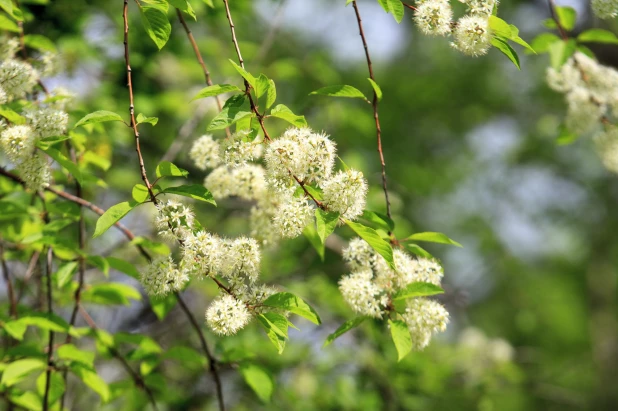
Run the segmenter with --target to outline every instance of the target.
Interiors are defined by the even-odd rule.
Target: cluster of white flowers
[[[503,365],[513,361],[515,354],[514,348],[505,340],[501,338],[490,338],[477,328],[469,327],[462,331],[459,337],[459,341],[455,363],[463,374],[465,379],[470,383],[476,384],[501,369]]]
[[[565,124],[569,131],[579,135],[592,135],[603,163],[609,170],[618,173],[618,131],[610,123],[618,117],[618,71],[610,67],[604,66],[582,53],[577,52],[558,70],[550,67],[547,72],[547,81],[549,86],[556,91],[564,94],[567,105]]]
[[[339,289],[347,303],[359,314],[377,318],[381,318],[392,309],[391,296],[408,285],[415,282],[428,282],[439,286],[443,275],[443,268],[434,260],[422,258],[415,258],[398,249],[394,251],[395,270],[361,238],[354,238],[343,251],[343,257],[352,273],[343,276],[339,283]],[[414,298],[407,301],[406,311],[401,315],[410,329],[415,350],[420,350],[428,345],[433,334],[439,331],[444,331],[449,320],[448,313],[444,307],[437,302],[427,298]]]
[[[367,184],[361,172],[354,170],[341,171],[335,174],[336,147],[326,134],[315,132],[308,128],[289,128],[281,137],[268,142],[264,150],[258,137],[246,132],[239,132],[228,138],[220,141],[213,140],[211,136],[202,136],[194,144],[190,153],[191,158],[200,169],[215,168],[206,178],[204,184],[216,199],[236,197],[255,202],[250,215],[251,235],[266,245],[276,244],[280,238],[296,238],[312,222],[316,204],[299,191],[298,182],[323,190],[323,206],[329,210],[339,212],[343,218],[354,219],[361,215],[365,207]],[[264,166],[256,163],[263,156]]]
[[[141,274],[140,279],[144,288],[149,295],[156,296],[164,296],[170,293],[181,291],[185,284],[189,281],[189,277],[185,271],[178,268],[171,256],[166,258],[162,257],[153,260]]]
[[[618,14],[618,0],[592,0],[591,5],[593,12],[596,16],[602,19],[610,19],[615,18]]]
[[[53,136],[61,136],[66,134],[68,119],[68,115],[64,110],[66,102],[63,96],[64,92],[55,90],[49,103],[33,102],[21,105],[25,108],[20,114],[25,120],[25,124],[8,124],[0,121],[0,144],[6,157],[12,162],[29,189],[38,190],[48,186],[51,179],[51,174],[47,159],[44,155],[36,151],[36,142],[43,138]],[[51,69],[49,65],[54,58],[48,55],[43,55],[40,61],[35,61],[43,67],[38,71],[29,63],[13,58],[20,47],[17,39],[3,39],[0,49],[0,104],[4,104],[25,98],[29,93],[33,93],[34,89],[42,74],[48,74]]]
[[[475,57],[486,54],[491,45],[491,31],[489,27],[489,19],[494,9],[497,5],[497,0],[458,0],[467,6],[467,14],[456,21],[453,18],[453,11],[449,0],[418,0],[414,13],[414,21],[421,32],[426,35],[439,36],[453,35],[454,40],[451,45],[464,54]]]

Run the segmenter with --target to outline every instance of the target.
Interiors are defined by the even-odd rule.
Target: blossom
[[[198,169],[204,170],[216,167],[221,164],[220,151],[220,147],[218,141],[214,140],[211,134],[206,134],[197,139],[193,144],[189,152],[189,156]]]
[[[4,89],[10,100],[22,97],[33,89],[37,82],[38,76],[30,64],[20,61],[9,59],[0,64],[0,86]]]
[[[161,257],[157,258],[149,264],[145,270],[143,270],[140,276],[140,280],[147,293],[152,296],[164,296],[177,291],[181,291],[184,286],[189,280],[187,273],[183,270],[179,270],[171,256],[166,257]]]
[[[593,12],[596,16],[602,19],[610,19],[615,18],[618,14],[618,0],[592,0],[591,5]]]
[[[406,311],[401,315],[409,328],[411,333],[413,348],[418,351],[426,347],[429,343],[433,334],[445,330],[449,320],[449,315],[445,308],[437,302],[426,298],[415,298],[407,300]]]
[[[51,179],[51,173],[47,158],[43,153],[37,152],[17,165],[17,169],[25,183],[27,188],[32,190],[37,191],[49,186]]]
[[[213,332],[219,335],[231,335],[235,334],[241,329],[245,327],[251,319],[251,315],[246,306],[243,302],[238,300],[230,295],[223,295],[213,301],[207,310],[205,315],[207,324],[211,328]]]
[[[42,109],[28,110],[24,111],[23,116],[27,118],[28,123],[32,128],[35,134],[40,138],[65,135],[68,122],[68,115],[66,112],[52,108],[40,108]]]
[[[365,207],[367,188],[367,184],[362,172],[351,169],[344,171],[339,171],[334,177],[322,183],[324,203],[329,210],[339,212],[343,218],[352,220],[361,215]]]
[[[159,234],[165,238],[173,240],[182,240],[189,235],[193,227],[194,221],[194,214],[191,208],[177,201],[169,200],[165,203],[162,202],[157,204],[158,214],[155,220],[155,223],[159,231]]]
[[[9,38],[2,38],[2,41],[0,41],[0,61],[11,59],[13,58],[20,47],[19,39],[15,37],[11,37]]]
[[[414,13],[414,20],[420,31],[427,35],[445,35],[451,32],[451,26],[453,15],[451,7],[448,0],[435,0],[424,2],[418,5]]]
[[[10,160],[16,163],[24,161],[31,157],[34,153],[35,149],[36,139],[32,128],[27,125],[14,125],[4,129],[0,135],[0,143],[5,153]]]
[[[342,250],[344,260],[352,271],[367,269],[371,268],[373,259],[375,255],[375,253],[369,244],[364,240],[359,237],[357,237],[350,240],[349,245]]]
[[[483,16],[487,18],[491,15],[497,3],[497,0],[458,0],[462,3],[466,4],[468,7],[468,12],[472,15],[476,15]]]
[[[279,232],[282,237],[295,238],[302,234],[304,228],[312,222],[314,213],[313,208],[311,208],[304,197],[294,197],[290,196],[287,200],[283,202],[277,210],[273,218],[273,228]]]
[[[246,165],[248,161],[254,161],[260,158],[262,154],[262,144],[253,140],[249,131],[240,131],[221,141],[221,151],[225,163],[230,166]]]
[[[381,318],[388,300],[379,287],[372,282],[373,273],[369,270],[363,270],[346,275],[341,278],[339,282],[339,289],[344,299],[351,307],[357,313],[377,318]]]
[[[221,275],[230,280],[239,279],[246,279],[253,283],[259,277],[259,272],[261,256],[259,245],[255,239],[246,237],[240,237],[233,240],[227,240],[224,245],[226,249],[223,251]]]
[[[266,189],[265,174],[263,167],[252,164],[248,164],[233,168],[225,166],[218,167],[209,174],[204,181],[204,186],[207,187],[216,199],[221,199],[233,196],[237,196],[246,200],[258,200],[264,193]]]
[[[217,275],[221,270],[221,261],[224,256],[223,251],[222,240],[217,236],[202,230],[195,233],[189,233],[184,237],[182,247],[183,257],[181,263],[181,267],[190,273],[205,276]]]
[[[491,35],[487,18],[475,15],[469,15],[459,19],[456,27],[454,33],[455,40],[454,47],[463,53],[467,55],[475,57],[486,54],[490,47]]]

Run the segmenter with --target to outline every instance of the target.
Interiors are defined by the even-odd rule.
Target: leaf
[[[288,327],[289,323],[286,317],[278,313],[268,312],[269,313],[260,314],[258,319],[265,325],[272,329],[276,334],[287,339],[288,337]]]
[[[595,28],[594,29],[590,29],[583,32],[577,36],[577,40],[581,42],[594,42],[608,44],[618,44],[618,37],[613,33],[607,30]]]
[[[367,79],[370,83],[379,102],[380,101],[381,101],[383,96],[382,91],[380,87],[375,81],[370,78],[367,78]]]
[[[251,87],[256,88],[256,78],[251,74],[243,68],[234,62],[233,60],[229,59],[230,62],[234,67],[239,74],[248,82]]]
[[[202,185],[196,184],[190,185],[184,185],[173,187],[169,187],[163,190],[163,193],[168,194],[173,194],[180,195],[191,198],[210,203],[216,206],[216,203],[212,195],[209,190]]]
[[[412,343],[410,331],[406,323],[400,320],[394,321],[389,320],[389,324],[392,338],[398,353],[398,361],[400,361],[411,351],[412,347]]]
[[[48,404],[53,404],[60,399],[65,390],[65,384],[63,376],[59,373],[50,373],[49,378],[49,391]],[[37,379],[36,382],[37,391],[41,398],[43,398],[45,392],[47,381],[47,373],[43,371]]]
[[[68,262],[61,265],[56,273],[56,279],[58,287],[62,288],[72,279],[73,275],[76,270],[78,263],[76,262]]]
[[[118,121],[125,122],[119,114],[113,112],[101,110],[89,114],[85,116],[78,121],[73,128],[76,128],[84,125],[98,123],[112,121]]]
[[[491,40],[491,44],[509,58],[518,69],[521,69],[518,55],[512,47],[505,41],[497,37],[493,37]]]
[[[325,87],[324,87],[310,93],[309,95],[323,95],[337,97],[356,98],[360,98],[368,102],[369,101],[362,92],[354,87],[347,85],[334,85]]]
[[[328,212],[317,208],[315,212],[316,220],[317,232],[320,239],[323,244],[324,244],[329,235],[333,232],[336,227],[339,220],[339,213],[335,212]]]
[[[421,247],[416,244],[412,243],[405,242],[402,244],[404,248],[416,255],[422,257],[430,259],[434,258],[433,257],[432,255]]]
[[[214,85],[206,87],[201,90],[195,95],[191,101],[196,101],[194,100],[215,96],[226,93],[231,92],[237,93],[238,92],[242,92],[242,90],[236,86],[227,84],[223,84],[219,85]]]
[[[259,98],[267,92],[270,85],[269,79],[264,74],[260,74],[260,76],[256,79],[255,86],[255,92],[257,97]]]
[[[197,20],[195,12],[188,1],[186,0],[168,0],[170,4],[171,5],[192,17],[196,22]]]
[[[489,18],[489,26],[493,34],[507,39],[511,39],[512,33],[511,26],[505,21],[497,16],[491,15]]]
[[[563,124],[561,124],[559,128],[559,134],[557,138],[556,143],[559,145],[567,145],[571,144],[576,141],[581,136],[578,134],[574,133],[567,129],[567,127]]]
[[[388,2],[387,0],[378,0],[378,2],[382,8],[383,8],[386,13],[389,13],[389,9]]]
[[[262,302],[262,305],[276,308],[280,308],[303,317],[318,325],[322,322],[321,321],[317,313],[314,309],[305,302],[299,297],[291,293],[285,292],[280,292],[272,295]]]
[[[215,8],[215,7],[212,0],[203,0],[203,2],[211,8]]]
[[[23,14],[19,8],[15,7],[12,0],[0,0],[0,8],[2,9],[8,14],[16,20],[19,21],[23,21]]]
[[[137,116],[136,120],[137,124],[148,123],[154,126],[158,123],[158,118],[156,117],[146,117],[141,113],[140,112]]]
[[[60,317],[52,314],[30,314],[32,315],[23,316],[18,319],[9,321],[4,323],[3,327],[7,333],[8,333],[14,338],[18,340],[22,340],[28,326],[34,326],[40,329],[55,332],[69,332],[70,325]]]
[[[151,308],[159,320],[162,321],[176,305],[178,301],[174,294],[171,294],[162,298],[157,298],[151,297],[150,300]]]
[[[132,192],[132,199],[139,203],[142,203],[146,201],[150,198],[150,195],[148,190],[146,186],[142,184],[137,184],[133,187]]]
[[[212,119],[207,129],[208,131],[219,130],[227,128],[240,120],[249,116],[253,116],[254,114],[247,106],[245,110],[247,99],[245,94],[231,96],[226,102],[220,113]]]
[[[191,348],[181,345],[172,347],[164,351],[163,357],[166,359],[170,359],[175,360],[181,362],[184,366],[196,369],[201,368],[207,365],[208,361],[202,354]]]
[[[570,39],[567,41],[561,41],[553,43],[549,46],[548,51],[550,55],[550,62],[552,67],[557,70],[561,68],[564,63],[573,55],[576,50],[576,43],[574,39]]]
[[[552,33],[542,33],[534,38],[531,45],[534,50],[538,53],[544,53],[548,52],[551,45],[556,42],[562,42],[562,40],[556,35]]]
[[[9,122],[14,124],[15,125],[22,125],[26,123],[26,119],[13,110],[5,106],[1,107],[0,108],[0,116],[6,118]]]
[[[97,255],[91,255],[87,257],[87,262],[91,265],[98,268],[106,276],[104,277],[109,277],[109,264],[105,258]]]
[[[110,267],[121,272],[130,276],[136,279],[139,279],[139,273],[133,264],[132,264],[127,261],[112,257],[107,257],[106,259]]]
[[[4,30],[16,33],[20,32],[18,25],[3,14],[0,14],[0,30]]]
[[[399,0],[387,0],[387,3],[388,9],[398,23],[402,23],[401,22],[404,16],[404,7],[401,1]]]
[[[568,31],[572,31],[575,26],[576,20],[576,12],[574,8],[570,7],[563,6],[555,7],[556,14],[559,22],[562,27]]]
[[[386,260],[390,267],[394,269],[393,252],[391,245],[379,236],[379,235],[374,229],[365,226],[359,223],[348,221],[345,223],[358,235],[364,240],[379,254]]]
[[[39,411],[43,409],[42,399],[38,394],[33,391],[20,392],[12,389],[9,394],[10,401],[15,405],[22,407],[28,410],[35,411]]]
[[[167,256],[171,252],[169,248],[166,244],[160,242],[156,242],[140,236],[133,238],[130,244],[137,245],[145,248],[157,254]]]
[[[60,142],[70,139],[70,136],[49,136],[51,137],[46,137],[41,139],[36,142],[36,146],[40,148],[45,151],[46,150],[50,148],[54,145]]]
[[[266,108],[268,109],[273,105],[276,100],[276,96],[277,96],[275,83],[271,78],[269,81],[269,86],[266,93],[267,94],[266,101]]]
[[[511,24],[510,25],[511,31],[511,35],[510,40],[522,46],[528,50],[530,52],[534,54],[537,54],[534,48],[532,47],[518,35],[519,33],[519,29],[515,26]]]
[[[313,224],[308,224],[305,228],[303,232],[304,235],[310,243],[315,249],[320,257],[321,261],[324,261],[325,253],[325,247],[324,242],[322,242],[318,234],[316,229]]]
[[[415,282],[408,284],[405,288],[401,289],[394,294],[392,298],[394,300],[403,300],[416,297],[430,296],[444,293],[444,290],[440,287],[434,284],[426,282]]]
[[[323,345],[323,346],[327,346],[333,342],[336,339],[345,333],[357,327],[369,317],[361,316],[347,321],[340,326],[335,332],[329,335]]]
[[[94,372],[80,364],[74,363],[69,367],[72,372],[79,378],[89,387],[100,396],[103,402],[107,402],[110,397],[110,392],[109,387],[105,381]]]
[[[408,237],[404,240],[433,242],[437,243],[453,245],[459,247],[463,246],[459,243],[451,239],[443,233],[435,232],[422,232],[420,233],[416,233]]]
[[[267,317],[261,313],[258,318],[267,335],[277,350],[280,355],[285,347],[287,336],[287,327],[288,321],[284,316],[279,316],[284,318],[273,321],[268,318],[275,318],[273,317]],[[283,333],[282,329],[285,329],[285,333]]]
[[[26,46],[42,51],[48,51],[46,52],[56,53],[57,49],[54,43],[48,38],[42,35],[34,34],[29,34],[24,36],[24,42]]]
[[[171,31],[171,25],[167,17],[166,13],[157,7],[147,6],[142,6],[140,9],[143,26],[147,33],[160,51],[168,41]]]
[[[72,344],[64,344],[58,348],[56,352],[59,358],[71,362],[77,362],[85,365],[89,367],[93,367],[94,365],[95,353],[93,352],[85,351],[78,348]]]
[[[134,208],[140,204],[133,200],[131,201],[126,201],[115,205],[106,210],[102,216],[98,218],[93,236],[95,238],[103,234],[112,226],[116,223],[126,215]]]
[[[31,373],[35,371],[47,368],[47,363],[41,359],[31,358],[22,359],[14,361],[7,365],[2,374],[2,377],[0,383],[5,386],[11,386],[19,382],[25,378]]]
[[[168,161],[163,161],[157,165],[156,172],[157,178],[166,177],[168,176],[173,177],[185,177],[190,173],[186,170],[182,169],[178,167],[174,164]]]
[[[125,284],[117,283],[103,283],[101,284],[94,285],[82,292],[82,299],[91,303],[107,305],[130,305],[130,300],[141,300],[141,294],[133,287]]]
[[[264,368],[255,364],[242,363],[240,366],[239,370],[245,381],[262,401],[266,403],[270,402],[274,387],[274,383],[271,376],[265,368]]]
[[[367,210],[365,210],[362,215],[361,218],[373,223],[385,231],[393,231],[395,227],[395,224],[393,220],[387,216],[380,213],[375,212]]]
[[[276,117],[284,120],[288,122],[297,127],[306,127],[307,123],[304,116],[300,115],[295,115],[286,105],[280,104],[271,109],[270,116]]]
[[[90,174],[81,170],[78,166],[65,156],[59,151],[54,148],[50,147],[42,150],[52,158],[66,170],[83,186],[87,185],[90,182],[96,181],[98,179]]]

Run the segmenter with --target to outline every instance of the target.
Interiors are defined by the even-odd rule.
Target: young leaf
[[[271,376],[266,369],[255,364],[245,363],[240,365],[239,370],[245,381],[262,401],[266,403],[270,402],[270,400],[274,387],[274,383]]]
[[[613,33],[607,30],[601,29],[590,29],[585,31],[578,35],[577,40],[580,42],[592,42],[608,44],[618,44],[618,37]]]
[[[380,213],[375,212],[367,210],[365,210],[360,218],[362,218],[377,225],[385,231],[393,231],[395,227],[395,224],[393,220],[387,216]]]
[[[150,302],[152,310],[160,321],[162,321],[176,305],[178,301],[175,295],[171,294],[167,296],[162,298],[150,298]]]
[[[417,233],[409,236],[404,240],[418,241],[422,241],[453,245],[459,247],[463,246],[459,243],[451,239],[443,233],[435,232],[423,232],[421,233]]]
[[[54,148],[49,147],[49,148],[42,150],[52,158],[73,176],[81,185],[85,185],[90,182],[98,180],[94,176],[88,173],[83,171],[74,163],[65,156],[59,151]]]
[[[536,53],[544,53],[548,52],[551,45],[556,42],[562,42],[562,40],[556,35],[552,33],[541,33],[533,39],[531,46],[534,49]]]
[[[93,352],[81,350],[72,344],[64,344],[59,347],[57,351],[56,351],[59,358],[67,361],[80,363],[90,367],[94,366],[95,353]]]
[[[339,213],[335,212],[329,212],[316,208],[315,214],[316,218],[317,233],[321,241],[321,243],[325,243],[326,239],[333,232],[336,227],[339,220]]]
[[[158,123],[158,118],[156,117],[147,117],[145,116],[141,113],[140,112],[137,116],[136,120],[137,124],[146,123],[148,123],[154,126]]]
[[[304,229],[303,233],[312,246],[314,247],[320,257],[321,261],[324,261],[325,253],[325,247],[324,242],[322,242],[313,224],[309,224]]]
[[[113,112],[101,110],[89,114],[85,116],[78,121],[73,128],[76,128],[83,125],[105,122],[112,121],[118,121],[125,122],[119,114]]]
[[[434,284],[426,282],[415,282],[408,284],[405,288],[398,290],[392,298],[394,300],[403,300],[411,298],[418,297],[429,296],[444,293],[444,290],[440,287]]]
[[[491,40],[491,44],[509,58],[518,69],[521,69],[518,55],[515,51],[506,41],[501,39],[502,38],[494,37]]]
[[[511,39],[512,33],[511,26],[507,22],[500,18],[496,16],[491,15],[489,18],[489,26],[491,30],[494,35],[502,37],[506,39]]]
[[[70,139],[70,136],[49,136],[51,137],[46,137],[41,139],[36,142],[36,146],[40,148],[45,151],[46,150],[50,148],[54,145],[60,142]],[[92,152],[87,152],[90,153]]]
[[[332,343],[336,339],[340,336],[349,331],[357,327],[369,317],[362,316],[361,317],[357,317],[347,321],[340,326],[335,332],[329,335],[323,345],[326,346]]]
[[[157,178],[165,177],[169,176],[170,177],[185,177],[190,173],[186,170],[182,169],[178,167],[174,164],[168,161],[164,161],[159,163],[156,169],[156,174]]]
[[[225,129],[244,118],[255,115],[248,107],[245,108],[247,101],[247,97],[243,94],[230,97],[226,102],[220,113],[212,119],[207,129],[209,131]]]
[[[18,114],[18,113],[7,107],[0,107],[0,116],[6,118],[9,122],[14,124],[15,125],[22,125],[26,123],[26,119],[22,116]]]
[[[276,117],[284,120],[288,122],[297,127],[306,127],[307,123],[304,116],[300,115],[295,115],[286,105],[280,104],[271,109],[270,116]]]
[[[19,8],[14,5],[12,0],[0,0],[0,8],[2,9],[9,15],[14,19],[18,21],[23,21],[23,14]]]
[[[561,26],[568,31],[572,31],[575,26],[576,18],[576,12],[574,8],[564,6],[560,7],[560,6],[555,8],[556,13]]]
[[[195,101],[195,100],[209,97],[231,92],[237,93],[238,92],[242,92],[242,90],[236,86],[227,84],[223,84],[219,85],[218,84],[203,88],[191,101]]]
[[[390,266],[394,269],[393,252],[391,245],[379,236],[379,235],[374,229],[365,226],[359,223],[348,221],[345,223],[358,235],[364,240],[379,254],[385,259]]]
[[[133,200],[131,201],[126,201],[115,205],[106,210],[104,214],[98,219],[96,223],[95,232],[92,238],[96,238],[105,232],[112,226],[116,223],[126,215],[134,208],[140,204]]]
[[[574,39],[570,39],[567,41],[561,41],[552,43],[548,48],[548,51],[550,55],[550,62],[552,67],[557,70],[561,68],[564,63],[575,53],[577,44]]]
[[[389,320],[389,324],[392,338],[398,353],[398,361],[400,361],[411,351],[412,347],[412,343],[410,331],[406,323],[403,321],[398,320],[396,321]]]
[[[409,251],[418,256],[425,258],[432,259],[433,257],[432,255],[421,247],[416,244],[407,242],[404,242],[402,245]]]
[[[136,202],[141,203],[142,203],[148,200],[150,196],[149,197],[149,192],[146,186],[142,184],[137,184],[133,187],[132,192],[132,197]]]
[[[276,319],[276,318],[272,316],[267,317],[264,315],[258,315],[258,319],[263,328],[264,328],[267,335],[277,350],[280,355],[284,350],[287,338],[287,331],[288,321],[284,316],[278,315],[283,318]]]
[[[318,325],[322,322],[321,321],[317,313],[314,309],[305,302],[299,297],[291,293],[285,292],[281,292],[272,295],[262,302],[262,305],[276,308],[280,308],[303,317]]]
[[[142,6],[140,9],[143,26],[147,33],[160,51],[167,42],[171,33],[171,25],[168,19],[167,14],[158,7],[146,6]]]
[[[382,91],[380,87],[375,81],[370,78],[367,78],[367,79],[370,83],[375,93],[378,100],[379,101],[381,101],[383,96]]]
[[[276,100],[276,95],[277,97],[276,91],[276,87],[274,82],[271,78],[269,81],[269,86],[266,93],[267,93],[266,102],[266,108],[268,109],[273,105]]]
[[[133,239],[129,244],[138,245],[147,249],[157,254],[165,256],[170,254],[171,251],[167,245],[163,243],[150,240],[144,237],[138,236]]]
[[[72,279],[73,275],[76,270],[77,266],[77,262],[68,262],[61,265],[56,273],[56,279],[58,287],[61,288],[65,285]]]
[[[29,34],[24,36],[24,44],[29,47],[35,49],[48,52],[55,53],[58,51],[54,43],[48,38],[42,35],[34,34]]]
[[[125,284],[117,283],[103,283],[101,284],[94,285],[82,292],[82,299],[91,303],[107,305],[130,305],[130,300],[141,300],[141,295],[135,288]]]
[[[18,33],[20,32],[19,27],[17,24],[2,14],[0,14],[0,30],[10,31],[11,32]],[[9,2],[12,0],[8,0]]]
[[[110,392],[109,387],[105,381],[94,371],[78,363],[74,363],[70,365],[69,369],[89,387],[101,397],[102,402],[107,402],[110,397]]]
[[[234,67],[239,74],[255,89],[256,87],[256,78],[251,74],[243,68],[234,62],[233,60],[229,59],[230,62]]]
[[[110,267],[114,269],[130,276],[136,279],[139,279],[139,273],[133,264],[132,264],[127,261],[120,259],[112,257],[107,257],[106,260]]]
[[[255,88],[255,92],[257,97],[259,98],[267,92],[270,85],[269,79],[264,74],[260,74],[260,76],[256,79]]]
[[[212,195],[209,190],[202,185],[196,184],[190,185],[184,185],[173,187],[169,187],[163,190],[163,193],[168,194],[173,194],[180,195],[191,198],[210,203],[216,206],[216,203]]]
[[[42,360],[34,358],[25,358],[27,359],[16,360],[7,365],[2,374],[2,377],[0,383],[5,386],[11,386],[19,382],[25,378],[31,373],[35,371],[45,369],[47,366],[46,362]]]
[[[197,20],[195,12],[188,1],[186,0],[168,0],[171,6],[172,6],[187,14],[192,17],[196,22]]]
[[[359,98],[369,102],[369,101],[362,92],[354,87],[347,85],[334,85],[330,86],[324,87],[310,93],[309,95],[323,95],[337,97],[355,98]]]
[[[387,3],[388,9],[398,23],[402,23],[401,22],[404,16],[404,7],[401,1],[399,0],[387,0]]]
[[[65,390],[65,384],[64,379],[60,373],[51,373],[49,376],[49,383],[48,404],[53,404],[59,399],[60,399]],[[37,391],[41,398],[43,399],[47,383],[47,372],[42,372],[39,376],[36,381],[36,385]]]
[[[389,12],[388,0],[378,0],[378,2],[382,8],[383,8],[386,13],[390,13]]]

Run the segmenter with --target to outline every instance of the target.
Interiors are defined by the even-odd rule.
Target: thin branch
[[[378,111],[378,97],[376,91],[374,90],[372,103],[376,128],[377,142],[377,148],[380,160],[382,172],[382,184],[385,197],[387,216],[391,219],[391,206],[387,186],[386,167],[382,148],[381,129]],[[352,2],[355,13],[359,29],[359,33],[363,44],[370,78],[376,83],[373,71],[372,63],[362,24],[362,21],[356,0]]]
[[[4,255],[4,247],[0,242],[0,256],[3,275],[4,280],[7,286],[7,289],[10,306],[9,311],[10,316],[17,319],[17,302],[14,291],[8,268]]]
[[[199,324],[184,301],[180,293],[176,292],[175,295],[178,302],[183,311],[185,312],[193,327],[196,331],[199,337],[202,348],[209,362],[209,369],[215,382],[218,403],[220,411],[225,411],[221,380],[218,371],[218,363],[208,346]]]
[[[49,398],[51,382],[51,375],[54,364],[53,363],[54,331],[49,331],[49,335],[47,353],[47,365],[43,403],[43,411],[47,411],[49,408]],[[48,303],[47,311],[50,316],[53,314],[52,287],[52,279],[51,281],[53,258],[53,251],[52,247],[48,247],[46,261],[46,276],[47,298],[47,305]]]
[[[566,41],[570,38],[569,37],[566,31],[560,22],[556,12],[556,7],[555,0],[548,0],[548,6],[550,13],[551,17],[555,22],[560,35],[563,40]]]

